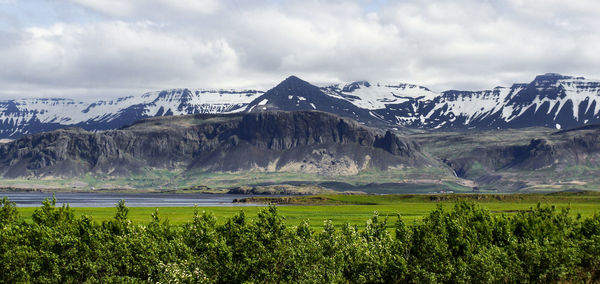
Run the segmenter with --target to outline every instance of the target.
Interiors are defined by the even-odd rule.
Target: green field
[[[466,199],[472,200],[496,214],[510,214],[535,207],[539,202],[543,205],[553,205],[560,209],[569,208],[571,214],[587,217],[600,212],[600,193],[594,192],[581,192],[577,193],[486,195],[455,194],[451,195],[329,195],[289,197],[290,205],[278,205],[280,213],[286,218],[286,223],[296,225],[307,218],[314,229],[321,229],[325,220],[331,220],[335,226],[339,227],[347,223],[360,226],[364,225],[366,220],[373,216],[375,211],[382,216],[390,216],[390,221],[395,221],[397,214],[401,215],[404,221],[411,223],[423,217],[438,206],[442,206],[449,209],[459,200]],[[129,217],[134,223],[143,224],[150,222],[152,213],[158,210],[160,217],[168,219],[171,224],[181,224],[191,221],[195,208],[191,207],[161,207],[157,208],[143,207],[131,207],[129,213]],[[254,206],[250,207],[199,207],[198,211],[205,211],[214,213],[219,223],[243,210],[250,217],[254,217],[263,206]],[[91,216],[94,220],[101,221],[113,218],[115,214],[115,208],[73,208],[76,214]],[[35,208],[25,207],[19,209],[23,219],[29,220]]]

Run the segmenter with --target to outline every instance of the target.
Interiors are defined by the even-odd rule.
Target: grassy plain
[[[566,208],[575,216],[580,213],[583,218],[600,212],[600,192],[586,192],[564,193],[536,194],[480,195],[466,194],[440,195],[328,195],[291,197],[287,202],[292,204],[278,206],[279,212],[285,217],[288,224],[295,225],[306,219],[310,221],[311,226],[315,229],[321,229],[325,220],[331,220],[335,226],[339,227],[347,223],[354,225],[362,226],[376,211],[382,216],[390,216],[389,226],[392,227],[399,213],[405,222],[411,223],[421,218],[438,206],[442,206],[449,209],[459,200],[467,199],[476,202],[496,214],[514,214],[519,211],[528,210],[538,204]],[[198,207],[199,212],[205,211],[212,212],[217,218],[218,222],[225,222],[227,218],[244,211],[248,217],[254,217],[263,206],[250,206],[248,207]],[[158,211],[161,218],[168,219],[171,224],[182,224],[192,220],[195,208],[191,207],[159,207]],[[75,214],[91,216],[96,221],[106,220],[114,217],[115,208],[73,208]],[[142,224],[148,223],[151,219],[151,215],[158,208],[142,207],[130,207],[129,216],[133,223]],[[25,220],[30,220],[35,208],[24,207],[19,209],[22,216]]]

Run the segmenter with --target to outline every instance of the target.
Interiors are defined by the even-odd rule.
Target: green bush
[[[118,203],[114,219],[100,223],[87,216],[76,216],[68,206],[57,207],[55,199],[45,201],[34,213],[32,222],[19,221],[16,206],[5,198],[0,204],[0,282],[70,283],[75,282],[99,283],[114,282],[203,283],[288,282],[299,283],[405,283],[409,282],[482,283],[523,282],[535,283],[558,282],[600,282],[600,214],[589,218],[572,217],[568,212],[541,206],[513,215],[493,215],[487,210],[473,203],[459,202],[450,211],[440,206],[421,221],[409,226],[398,216],[393,231],[388,230],[388,220],[376,214],[361,228],[348,225],[336,231],[331,222],[326,222],[323,231],[313,231],[307,220],[294,227],[288,226],[276,207],[265,208],[253,219],[247,218],[243,211],[219,225],[214,215],[196,210],[190,222],[176,227],[160,217],[158,210],[152,214],[152,221],[146,225],[133,225],[127,216],[128,210],[124,202]]]

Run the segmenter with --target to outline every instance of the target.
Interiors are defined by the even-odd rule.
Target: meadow
[[[546,194],[507,194],[503,195],[485,194],[456,194],[414,195],[410,194],[388,195],[333,195],[297,196],[278,198],[253,198],[248,201],[277,205],[280,213],[285,219],[286,224],[294,226],[307,219],[313,229],[321,229],[326,220],[331,220],[334,226],[339,228],[346,224],[361,226],[377,212],[381,216],[390,218],[389,228],[399,214],[405,222],[411,223],[422,218],[439,206],[451,209],[457,201],[470,200],[491,211],[492,214],[513,214],[520,211],[526,211],[537,206],[537,204],[555,206],[558,210],[568,208],[570,213],[574,216],[590,217],[595,213],[600,212],[600,192],[562,192]],[[190,221],[194,213],[195,207],[130,207],[129,218],[134,224],[146,224],[152,220],[152,214],[158,211],[159,216],[174,225],[180,225]],[[205,211],[215,215],[219,224],[242,211],[250,218],[254,218],[264,206],[254,206],[242,207],[226,206],[224,207],[198,207],[200,212]],[[86,208],[72,208],[76,215],[87,215],[98,221],[104,221],[114,218],[116,209],[111,207],[100,208],[90,207]],[[22,219],[30,220],[35,208],[29,207],[18,208]]]

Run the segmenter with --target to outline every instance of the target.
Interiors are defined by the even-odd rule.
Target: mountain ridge
[[[36,178],[53,177],[64,178],[79,177],[86,174],[117,176],[130,176],[141,172],[145,169],[162,169],[170,171],[233,172],[296,172],[326,175],[350,175],[366,169],[385,170],[392,168],[444,166],[421,153],[418,144],[388,131],[384,134],[377,130],[366,127],[349,119],[318,111],[266,111],[251,113],[225,114],[203,114],[149,118],[118,130],[91,132],[75,127],[30,135],[9,143],[0,144],[0,175],[5,178]]]
[[[395,128],[401,131],[409,129],[465,131],[471,129],[504,129],[540,126],[552,128],[572,128],[591,123],[600,123],[600,82],[587,80],[583,77],[567,76],[553,73],[536,76],[530,83],[516,83],[508,87],[497,87],[487,90],[471,91],[449,90],[438,93],[420,85],[400,83],[372,83],[364,81],[318,87],[292,75],[270,90],[244,90],[172,89],[113,99],[85,102],[72,99],[54,98],[0,100],[0,138],[18,138],[25,135],[67,127],[80,127],[92,131],[116,129],[147,117],[204,113],[259,112],[262,108],[278,110],[320,110],[355,119],[362,123],[383,128]]]

